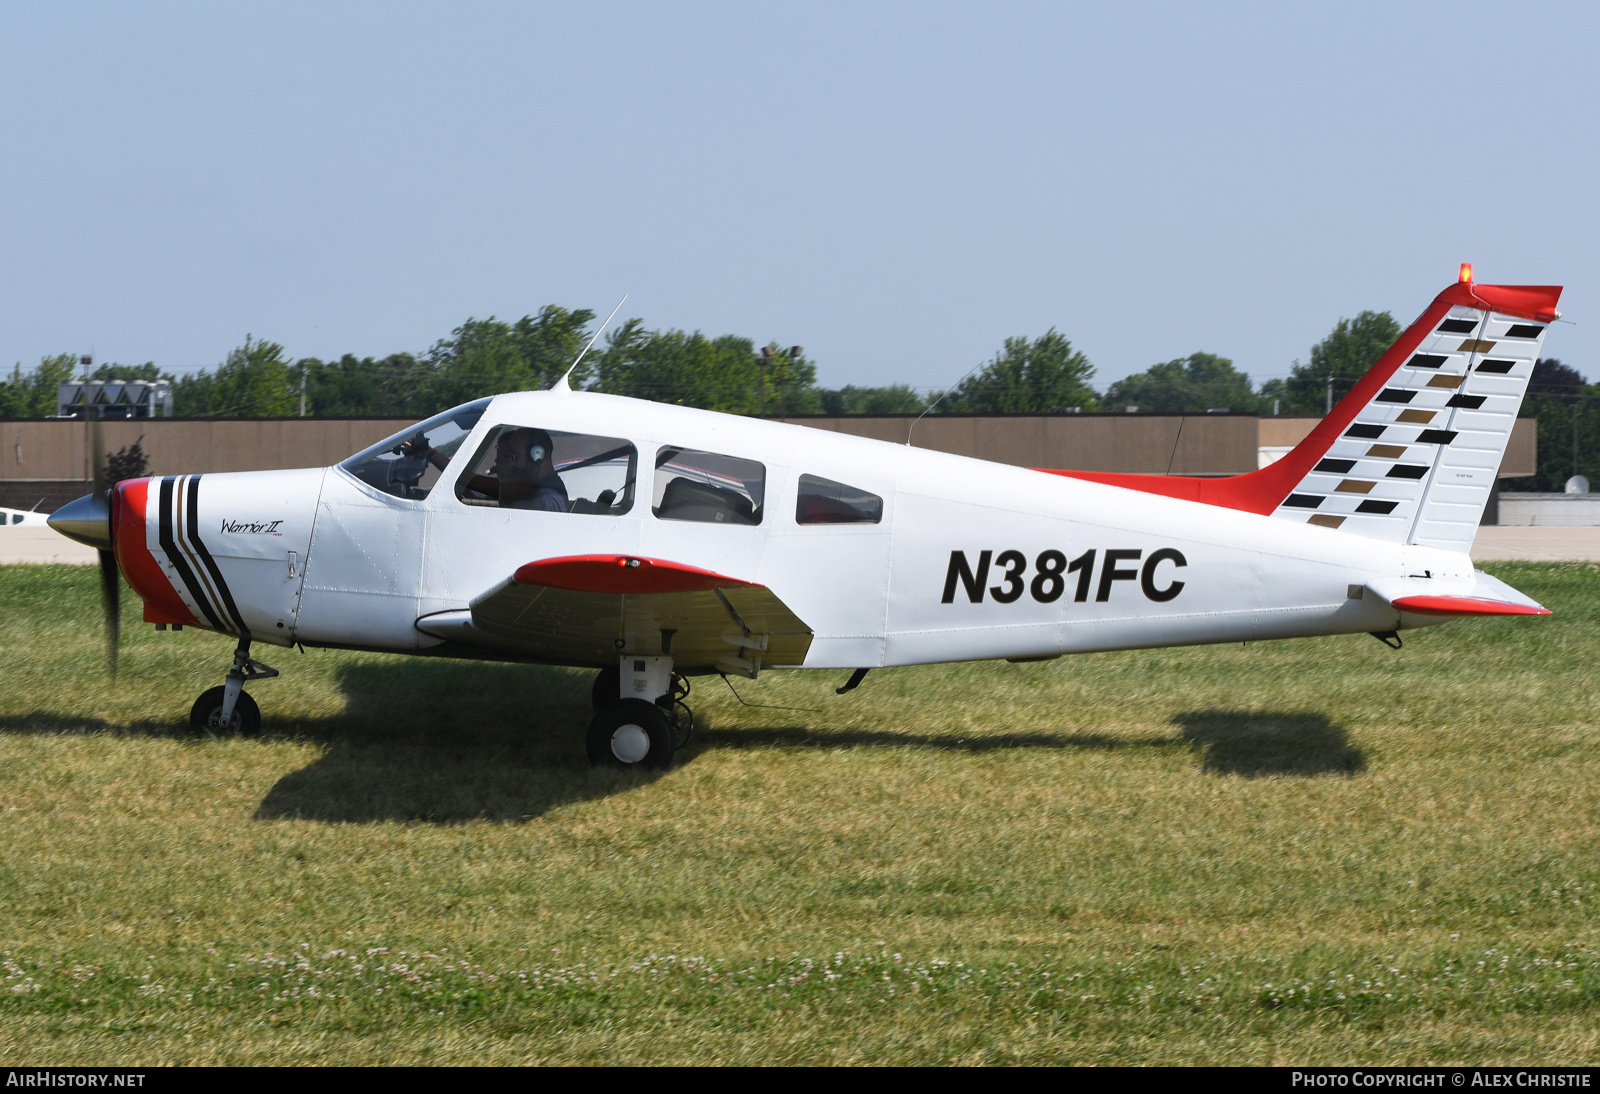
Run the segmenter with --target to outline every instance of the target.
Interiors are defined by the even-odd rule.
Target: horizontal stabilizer
[[[1509,585],[1481,571],[1475,571],[1470,581],[1449,581],[1424,577],[1413,577],[1373,580],[1365,588],[1401,612],[1418,615],[1454,617],[1510,615],[1550,615],[1550,611]]]

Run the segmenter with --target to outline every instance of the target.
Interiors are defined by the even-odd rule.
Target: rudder
[[[1324,422],[1338,421],[1338,434],[1324,448],[1272,514],[1387,541],[1413,543],[1464,552],[1469,549],[1489,498],[1549,322],[1557,316],[1558,287],[1475,286],[1464,269],[1462,281],[1443,292]]]

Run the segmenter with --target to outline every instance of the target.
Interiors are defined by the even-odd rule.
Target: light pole
[[[771,362],[774,355],[774,347],[770,344],[761,348],[759,356],[758,373],[760,408],[760,416],[765,417],[766,413],[765,394],[765,381],[766,371]]]
[[[88,386],[92,361],[92,355],[81,355],[80,360],[83,371],[82,384],[80,398],[84,408],[84,415],[86,423],[94,413],[94,408],[90,405]],[[92,445],[86,433],[85,451],[84,455],[85,481],[91,483],[94,477],[92,464],[93,458],[91,451]]]

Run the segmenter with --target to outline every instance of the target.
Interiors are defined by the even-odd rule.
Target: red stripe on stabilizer
[[[1427,336],[1433,332],[1452,306],[1464,306],[1551,321],[1562,287],[1473,285],[1458,282],[1441,292],[1419,319],[1412,324],[1298,446],[1280,459],[1260,470],[1236,476],[1213,478],[1041,469],[1047,473],[1266,515],[1273,512],[1325,454],[1366,405],[1370,403]]]
[[[1472,307],[1536,320],[1547,323],[1558,318],[1557,305],[1563,286],[1510,286],[1458,283],[1441,293],[1438,299],[1456,305]]]
[[[538,560],[520,567],[514,574],[515,583],[589,592],[620,594],[635,594],[704,591],[720,588],[756,586],[752,583],[680,563],[629,555],[585,555]]]
[[[177,593],[147,546],[146,530],[149,478],[140,478],[119,482],[112,493],[113,546],[118,565],[129,584],[144,600],[144,622],[199,626],[199,624]]]
[[[1415,614],[1449,616],[1540,615],[1551,615],[1550,609],[1471,597],[1421,595],[1398,598],[1390,603],[1399,610]]]

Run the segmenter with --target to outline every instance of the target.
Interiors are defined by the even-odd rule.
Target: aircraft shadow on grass
[[[1182,741],[1204,749],[1202,768],[1207,772],[1251,777],[1288,776],[1355,775],[1367,769],[1364,754],[1349,742],[1346,730],[1316,712],[1244,712],[1213,709],[1179,714],[1173,720],[1181,729]]]
[[[1276,775],[1287,776],[1353,775],[1366,769],[1364,754],[1349,743],[1345,729],[1315,712],[1249,712],[1211,710],[1180,714],[1173,719],[1182,732],[1174,739],[1120,737],[1104,734],[1035,732],[962,737],[881,731],[848,730],[836,731],[789,727],[723,730],[712,729],[700,735],[703,748],[808,747],[826,749],[864,747],[917,748],[974,753],[1020,748],[1099,750],[1178,747],[1201,750],[1204,772],[1252,777]]]
[[[622,793],[660,777],[656,772],[624,772],[590,768],[580,732],[590,718],[590,674],[543,667],[487,663],[413,662],[402,664],[355,664],[342,669],[340,683],[348,704],[344,715],[301,727],[267,725],[268,730],[320,740],[327,750],[319,760],[280,779],[256,812],[258,819],[294,818],[337,823],[391,820],[446,824],[484,819],[516,824],[566,804]],[[978,754],[1007,749],[1057,749],[1182,748],[1201,751],[1204,772],[1239,776],[1354,774],[1366,766],[1361,753],[1349,744],[1344,729],[1318,713],[1203,711],[1178,715],[1179,735],[1165,740],[1042,731],[965,737],[862,729],[833,730],[759,723],[782,709],[749,708],[750,729],[701,724],[675,763],[680,766],[711,750],[775,748],[819,749],[914,748]]]
[[[661,774],[590,768],[581,733],[590,716],[590,675],[561,669],[496,663],[411,661],[404,663],[356,663],[339,670],[347,709],[335,716],[298,722],[273,718],[269,685],[258,688],[267,734],[320,744],[324,755],[273,784],[255,813],[258,820],[297,819],[336,823],[404,822],[454,824],[477,820],[519,824],[563,805],[611,796],[647,784]],[[1206,773],[1249,777],[1351,775],[1365,770],[1365,759],[1340,727],[1316,712],[1195,711],[1174,717],[1180,733],[1167,739],[1043,731],[967,736],[760,724],[781,709],[749,709],[750,729],[701,725],[676,762],[679,766],[710,750],[904,748],[979,754],[1005,749],[1100,750],[1179,747],[1199,752]],[[175,721],[146,720],[120,727],[95,718],[39,712],[0,718],[0,733],[129,735],[187,740],[187,727]]]

